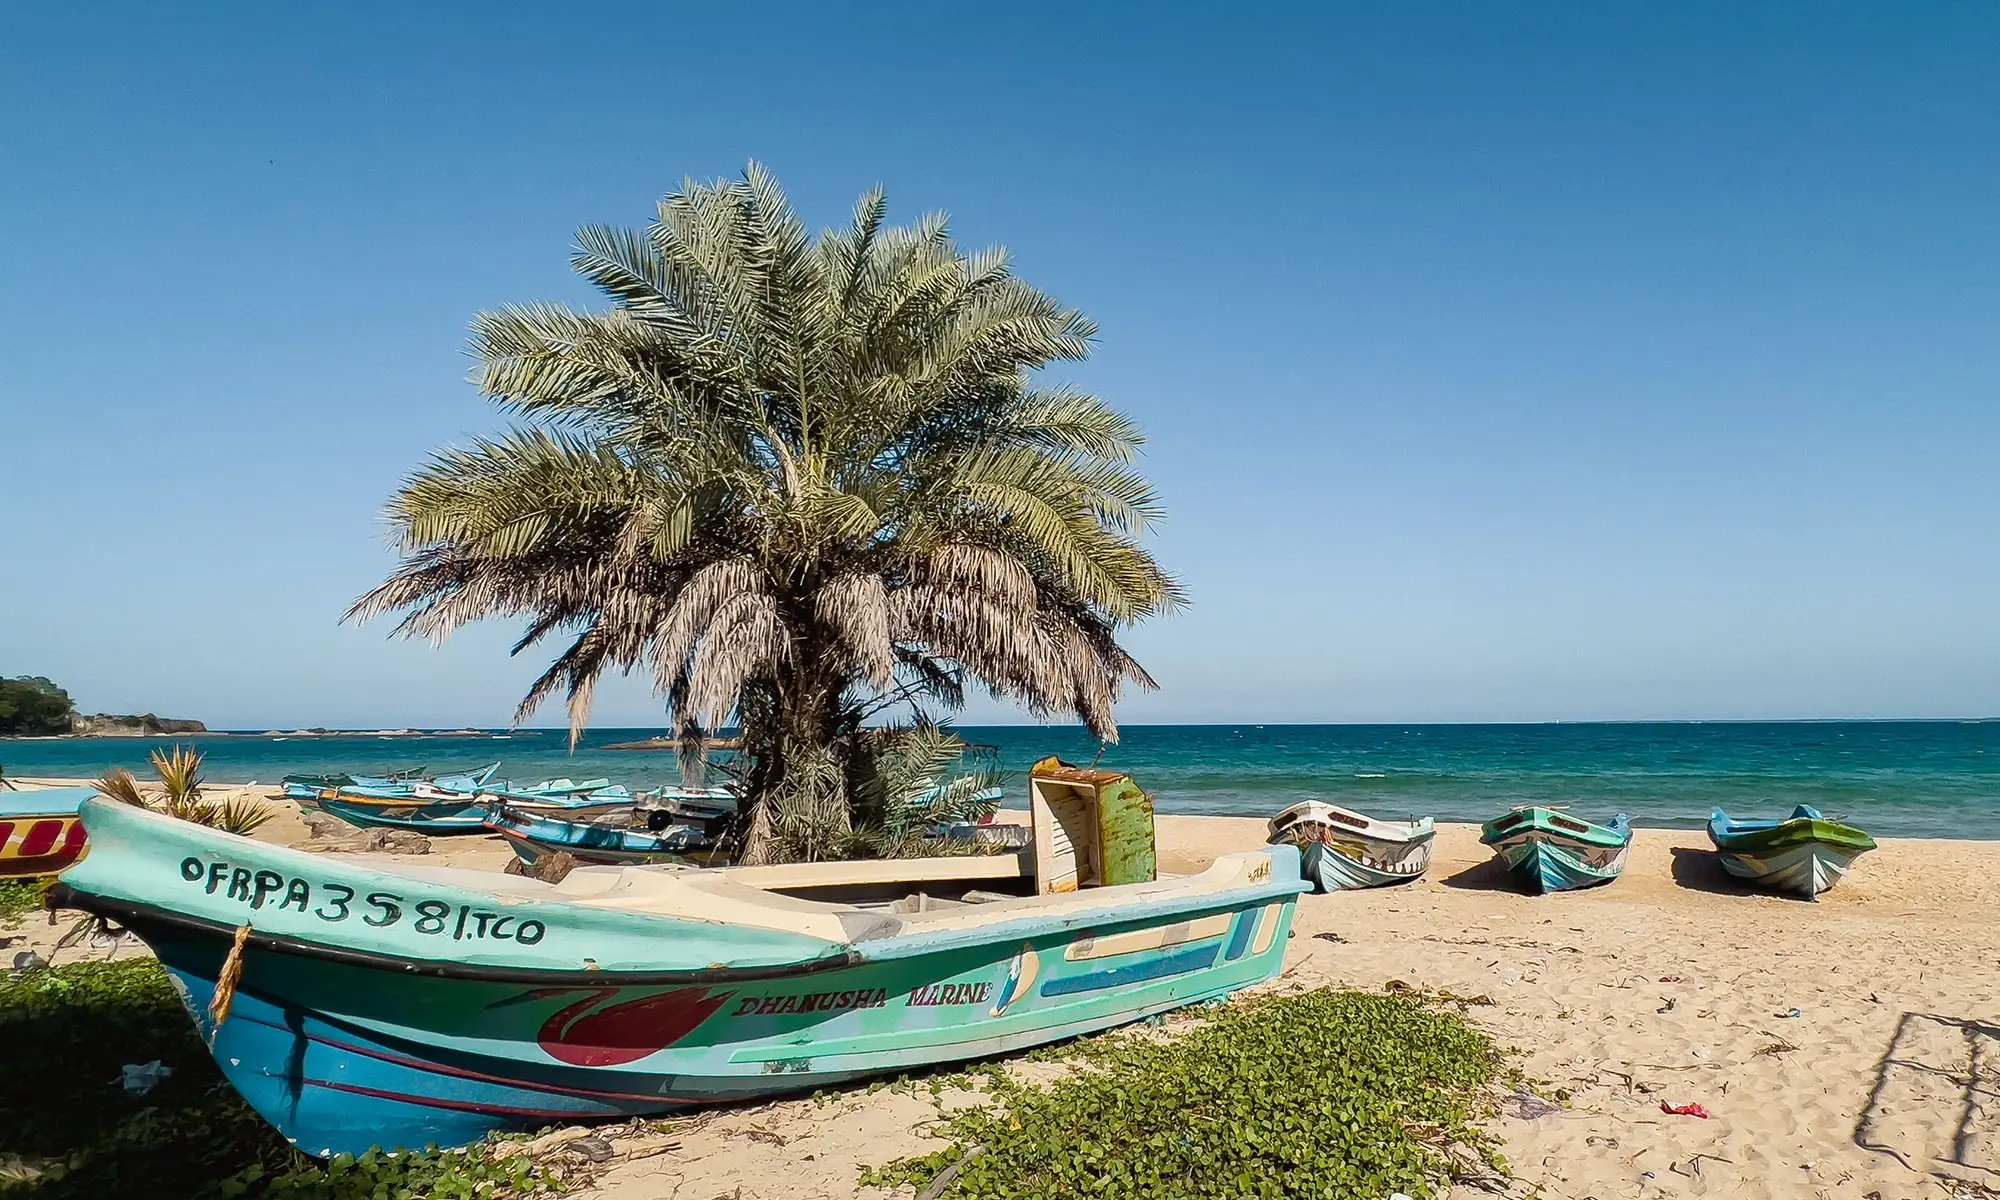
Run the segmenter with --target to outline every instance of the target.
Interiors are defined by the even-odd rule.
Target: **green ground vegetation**
[[[933,1081],[942,1097],[949,1081],[981,1089],[973,1103],[946,1111],[939,1132],[953,1144],[941,1152],[864,1171],[862,1182],[927,1189],[944,1179],[943,1197],[1168,1200],[1215,1196],[1379,1200],[1395,1191],[1430,1197],[1459,1169],[1503,1170],[1492,1141],[1475,1126],[1498,1063],[1492,1044],[1461,1018],[1418,997],[1322,990],[1233,1004],[1162,1030],[1115,1034],[1031,1055],[1071,1066],[1049,1085],[1035,1086],[1000,1064]],[[8,1048],[0,1082],[0,1200],[180,1200],[505,1200],[563,1191],[564,1168],[512,1153],[504,1140],[458,1151],[317,1161],[297,1154],[235,1094],[200,1042],[165,972],[152,960],[71,964],[0,979],[0,1044]],[[173,1069],[148,1095],[130,1097],[122,1087],[122,1066],[155,1060]]]
[[[248,1107],[220,1075],[160,965],[148,959],[67,965],[0,980],[0,1044],[6,1047],[0,1078],[0,1199],[45,1200],[205,1200],[209,1197],[284,1200],[472,1200],[534,1194],[546,1183],[535,1163],[481,1146],[467,1151],[318,1161],[299,1155]],[[126,1095],[122,1066],[157,1060],[173,1071],[143,1098]]]
[[[49,736],[67,734],[70,730],[74,707],[68,692],[44,677],[21,676],[12,678],[0,678],[0,736]]]
[[[12,924],[40,910],[43,906],[43,880],[0,880],[0,927]]]
[[[1504,1170],[1491,1140],[1473,1125],[1498,1064],[1492,1043],[1459,1016],[1410,996],[1319,990],[1232,1004],[1171,1037],[1117,1034],[1037,1054],[1071,1061],[1076,1069],[1037,1087],[1000,1067],[983,1069],[985,1094],[948,1112],[938,1133],[954,1143],[942,1151],[863,1172],[863,1183],[915,1186],[928,1196],[944,1174],[956,1170],[940,1194],[962,1200],[1003,1198],[1169,1200],[1222,1197],[1379,1200],[1397,1191],[1421,1198],[1438,1194],[1453,1171],[1452,1155],[1491,1171]]]

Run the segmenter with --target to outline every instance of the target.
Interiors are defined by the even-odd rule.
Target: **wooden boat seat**
[[[911,884],[907,869],[916,866],[940,879],[965,879],[967,867],[983,867],[992,879],[1022,868],[1018,855],[972,856],[917,860],[882,860],[720,869],[661,866],[577,868],[555,886],[519,877],[507,877],[514,891],[591,907],[719,922],[800,934],[846,944],[906,932],[967,930],[1034,916],[1088,921],[1094,911],[1123,908],[1156,897],[1162,899],[1231,891],[1269,877],[1269,854],[1253,851],[1222,856],[1198,875],[1040,895],[994,897],[981,903],[929,904],[921,912],[890,912],[878,907],[804,898],[781,889],[892,876]],[[486,873],[476,873],[487,890],[498,891]]]

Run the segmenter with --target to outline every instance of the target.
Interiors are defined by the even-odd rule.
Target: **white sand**
[[[1493,1001],[1466,1008],[1548,1093],[1566,1089],[1568,1108],[1537,1119],[1495,1119],[1517,1179],[1507,1194],[1569,1200],[1667,1196],[1925,1198],[1981,1194],[1980,1185],[2000,1188],[2000,843],[1894,840],[1862,859],[1854,875],[1817,904],[1750,893],[1723,878],[1698,833],[1639,832],[1623,880],[1589,892],[1533,898],[1504,889],[1472,827],[1444,827],[1429,877],[1400,889],[1302,898],[1284,984],[1381,988],[1389,980]],[[862,1196],[856,1168],[935,1147],[922,1134],[935,1109],[929,1097],[855,1088],[827,1105],[804,1100],[702,1114],[677,1124],[678,1150],[614,1168],[589,1194],[619,1200],[665,1197],[756,1199]],[[1164,816],[1158,823],[1163,870],[1194,871],[1216,854],[1262,843],[1261,820]],[[498,868],[507,852],[484,838],[437,843],[449,860]],[[1713,1119],[1663,1115],[1660,1102],[1704,1104]],[[266,831],[276,841],[305,835],[292,814]]]

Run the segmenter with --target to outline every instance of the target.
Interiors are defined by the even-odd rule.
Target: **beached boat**
[[[1715,809],[1707,829],[1724,868],[1732,875],[1778,890],[1813,899],[1847,876],[1856,858],[1877,845],[1871,836],[1857,828],[1827,819],[1818,809],[1801,805],[1785,820],[1736,820],[1720,809]]]
[[[1268,841],[1273,844],[1291,844],[1302,850],[1302,872],[1324,892],[1374,887],[1417,880],[1429,867],[1435,835],[1435,821],[1429,817],[1407,821],[1387,821],[1319,801],[1306,801],[1283,810],[1268,822]]]
[[[80,786],[41,789],[0,791],[0,878],[24,878],[55,874],[74,863],[86,849],[86,831],[78,816],[80,805],[98,793],[94,787]]]
[[[433,777],[402,774],[380,777],[345,775],[289,775],[281,781],[284,796],[310,807],[328,796],[381,800],[441,800],[474,794],[491,780],[501,764],[496,763],[480,771]]]
[[[481,773],[433,780],[354,784],[311,792],[288,784],[286,794],[306,807],[317,808],[358,827],[403,829],[431,836],[486,833],[484,803],[497,799],[529,812],[594,815],[633,805],[635,798],[627,789],[602,778],[578,783],[564,778],[531,785],[489,782],[496,766]]]
[[[697,826],[710,836],[717,836],[735,820],[739,812],[737,795],[731,787],[707,788],[666,787],[640,793],[636,799],[637,806],[649,813],[665,813],[678,822]]]
[[[634,864],[656,861],[709,846],[714,839],[700,826],[680,822],[667,810],[644,810],[628,805],[590,816],[537,812],[508,803],[488,802],[480,807],[485,828],[501,836],[524,863],[532,864],[551,853],[567,852],[581,862],[597,864]]]
[[[1298,893],[1306,889],[1290,846],[1222,856],[1199,876],[1155,879],[1149,800],[1124,777],[1044,763],[1030,778],[1036,846],[1020,853],[740,868],[582,867],[555,884],[510,875],[305,854],[98,800],[83,806],[94,850],[59,881],[58,901],[115,918],[147,942],[177,982],[222,1071],[253,1107],[302,1150],[318,1155],[399,1146],[462,1146],[489,1132],[810,1090],[850,1079],[999,1054],[1118,1025],[1270,980],[1280,968]]]
[[[1524,806],[1483,825],[1481,842],[1494,848],[1506,868],[1533,892],[1544,893],[1597,886],[1615,880],[1623,870],[1630,841],[1630,823],[1627,814],[1618,813],[1608,825],[1598,825],[1545,806]]]

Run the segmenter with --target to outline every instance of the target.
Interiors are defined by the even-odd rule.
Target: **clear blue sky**
[[[1970,4],[1416,6],[762,5],[7,5],[0,33],[0,673],[56,676],[87,709],[197,716],[218,726],[501,723],[541,661],[507,660],[500,628],[436,649],[337,624],[343,606],[389,570],[380,505],[430,448],[501,424],[466,381],[465,327],[479,309],[513,301],[590,299],[566,267],[575,226],[644,222],[662,191],[767,161],[815,224],[835,223],[877,181],[901,218],[946,208],[963,244],[1010,246],[1023,275],[1100,320],[1099,354],[1069,375],[1140,418],[1170,515],[1156,549],[1193,592],[1193,609],[1130,637],[1165,689],[1123,706],[1127,722],[1904,716],[2000,714],[2000,7]],[[599,723],[649,723],[658,709],[638,685],[606,690]]]

